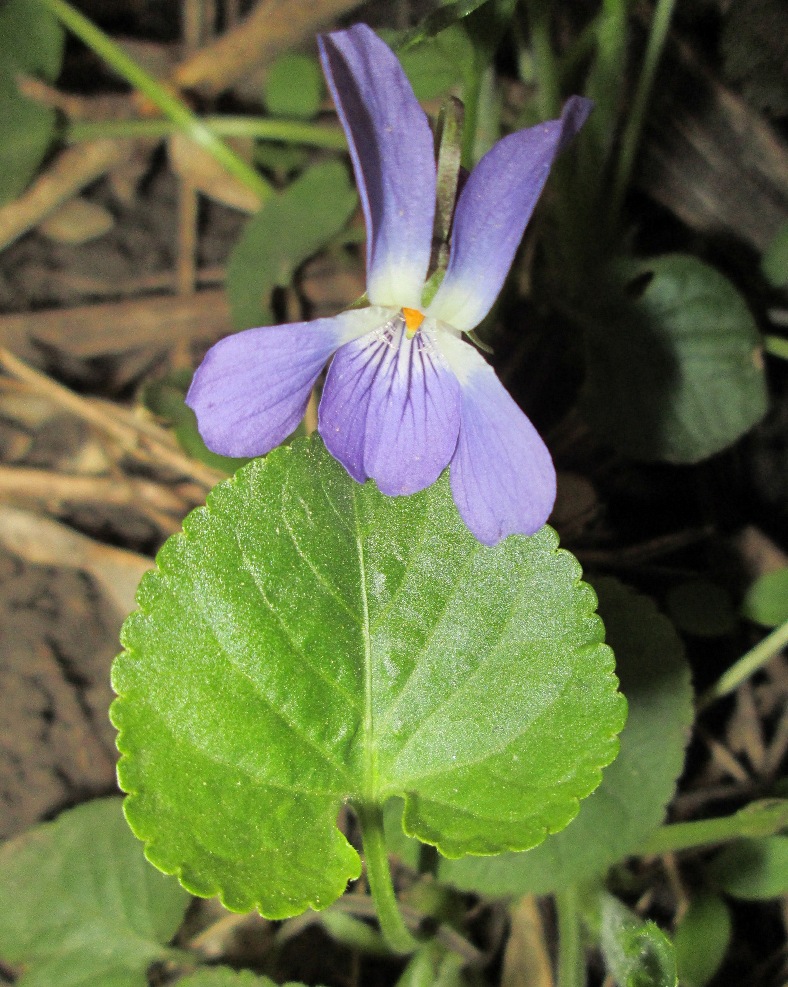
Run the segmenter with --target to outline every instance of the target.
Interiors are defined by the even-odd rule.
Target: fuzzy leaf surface
[[[625,713],[592,590],[580,581],[580,567],[548,527],[532,537],[510,537],[492,549],[478,543],[459,519],[446,478],[413,497],[385,498],[372,483],[357,485],[316,439],[301,440],[241,469],[184,521],[184,534],[169,539],[137,594],[140,610],[126,621],[122,637],[126,652],[116,660],[113,682],[120,698],[113,704],[128,819],[154,863],[198,895],[220,895],[229,908],[278,918],[329,905],[361,871],[358,855],[335,825],[340,805],[380,806],[393,796],[405,797],[405,830],[449,856],[528,848],[567,824],[615,755]]]
[[[621,735],[619,757],[606,769],[601,786],[583,803],[576,819],[563,831],[547,838],[540,846],[526,853],[440,862],[439,877],[460,888],[495,895],[545,893],[565,888],[594,875],[604,873],[614,862],[635,851],[660,824],[682,768],[693,712],[690,673],[681,642],[669,620],[659,613],[653,601],[612,578],[598,578],[594,583],[608,640],[615,653],[621,687],[629,703],[629,718]]]

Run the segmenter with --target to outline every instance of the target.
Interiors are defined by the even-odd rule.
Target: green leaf
[[[703,892],[693,899],[677,928],[674,937],[677,966],[682,987],[702,987],[710,981],[721,965],[731,939],[731,917],[725,902],[719,897],[709,892]]]
[[[54,82],[61,71],[64,43],[64,32],[59,22],[47,9],[31,0],[6,0],[0,7],[0,71],[11,75],[21,72],[39,75],[49,82]]]
[[[765,278],[771,286],[777,289],[788,288],[788,222],[784,222],[780,227],[761,258],[761,270]]]
[[[264,98],[269,113],[276,116],[300,119],[311,119],[317,115],[320,109],[324,89],[322,75],[316,59],[304,54],[294,53],[286,53],[275,60],[268,71],[264,86]]]
[[[674,987],[678,984],[674,948],[667,936],[651,921],[644,922],[611,895],[603,893],[601,903],[600,944],[606,965],[620,987]]]
[[[629,717],[620,738],[620,755],[604,772],[602,783],[594,794],[582,803],[578,817],[562,832],[547,838],[540,846],[528,852],[494,857],[440,862],[438,877],[460,888],[497,896],[557,891],[606,871],[614,862],[638,850],[646,837],[660,825],[682,769],[693,713],[690,673],[681,643],[669,621],[657,611],[652,599],[638,594],[612,578],[599,578],[593,582],[599,598],[599,611],[605,623],[608,643],[613,647],[622,690],[629,703]]]
[[[730,594],[722,587],[710,580],[702,579],[695,579],[678,584],[670,589],[666,598],[666,605],[671,618],[679,629],[689,634],[702,637],[716,637],[728,635],[736,627],[736,614]]]
[[[227,271],[227,290],[234,324],[237,330],[270,323],[273,318],[270,306],[270,296],[274,288],[288,286],[297,267],[331,241],[343,228],[356,208],[357,196],[351,185],[344,165],[337,161],[328,161],[311,167],[281,193],[267,202],[246,226],[229,259]]]
[[[195,459],[214,469],[231,474],[242,465],[249,462],[249,458],[234,458],[222,456],[208,449],[199,433],[195,414],[185,403],[184,399],[193,374],[187,370],[173,373],[161,379],[145,383],[142,393],[142,402],[146,408],[170,424],[181,447]]]
[[[788,567],[767,573],[756,580],[748,590],[742,605],[742,612],[748,619],[767,627],[777,627],[788,621]]]
[[[708,869],[708,876],[723,892],[738,899],[753,900],[776,898],[788,892],[788,835],[776,835],[759,838],[737,841],[724,849],[716,856]]]
[[[489,0],[456,0],[445,4],[425,17],[422,22],[403,34],[393,45],[398,54],[407,50],[444,31],[484,5]]]
[[[55,111],[19,95],[16,76],[22,73],[40,75],[49,81],[54,81],[60,71],[64,39],[62,29],[53,15],[29,0],[7,0],[0,9],[0,205],[18,197],[36,173],[52,141],[56,119]]]
[[[189,900],[180,886],[149,865],[125,823],[118,797],[93,801],[61,814],[55,822],[43,824],[0,847],[0,954],[5,962],[25,968],[18,987],[87,987],[99,983],[104,987],[146,987],[148,965],[167,956],[164,948],[180,925]]]
[[[400,61],[418,100],[431,100],[447,92],[452,86],[469,78],[473,69],[474,57],[473,44],[466,30],[460,25],[452,25],[440,34],[402,52],[400,56]]]
[[[220,894],[228,908],[280,918],[329,905],[360,872],[359,856],[335,826],[341,804],[373,808],[398,795],[405,798],[404,826],[409,833],[453,856],[529,847],[567,824],[615,755],[624,712],[592,590],[580,582],[580,569],[549,528],[487,549],[473,538],[456,513],[446,477],[412,497],[385,498],[372,483],[357,485],[314,437],[253,462],[218,487],[158,554],[158,569],[141,581],[138,611],[126,621],[112,681],[120,697],[111,707],[122,757],[119,770],[128,821],[147,846],[148,858],[200,896]]]
[[[722,274],[693,257],[673,253],[641,264],[640,274],[652,276],[639,298],[627,298],[622,290],[617,298],[613,285],[602,288],[610,308],[596,313],[586,332],[587,375],[584,405],[590,421],[603,440],[634,458],[693,464],[731,445],[763,417],[768,403],[759,338],[755,321],[740,293]]]

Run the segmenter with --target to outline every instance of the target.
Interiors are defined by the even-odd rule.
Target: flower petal
[[[459,385],[445,359],[434,345],[429,327],[425,324],[412,340],[406,339],[402,319],[396,317],[378,331],[348,344],[338,351],[329,370],[319,411],[319,431],[328,449],[358,482],[373,477],[382,493],[393,496],[414,493],[432,484],[447,465],[456,445],[460,416]]]
[[[459,339],[442,336],[440,345],[461,385],[462,402],[460,431],[456,450],[450,464],[450,480],[453,496],[461,517],[478,540],[491,546],[511,533],[532,534],[546,522],[555,501],[556,475],[549,451],[531,423],[503,387],[493,370],[473,347]]]
[[[579,130],[591,110],[591,101],[576,96],[569,99],[560,118],[507,136],[497,143],[481,160],[471,174],[459,197],[453,223],[449,262],[445,277],[428,310],[428,314],[465,332],[478,325],[490,309],[504,282],[528,221],[546,181],[554,158]]]
[[[196,413],[201,436],[212,451],[231,457],[247,457],[265,454],[292,433],[304,414],[311,390],[320,372],[333,352],[347,341],[367,332],[387,316],[379,309],[369,308],[346,312],[336,317],[309,322],[255,328],[226,337],[211,348],[195,373],[185,401]]]
[[[367,294],[372,304],[418,307],[430,257],[436,190],[436,171],[433,139],[428,120],[418,103],[397,58],[366,24],[358,24],[346,31],[337,32],[318,38],[324,72],[347,137],[367,227]]]

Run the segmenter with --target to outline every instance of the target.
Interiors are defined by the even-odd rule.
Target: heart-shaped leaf
[[[119,772],[129,821],[154,863],[200,895],[220,894],[228,907],[282,917],[330,904],[361,871],[358,855],[335,825],[341,804],[377,808],[396,795],[405,797],[404,827],[448,856],[528,848],[567,824],[615,754],[625,714],[592,589],[581,583],[578,561],[558,549],[556,534],[547,527],[533,537],[510,537],[492,549],[479,544],[464,526],[451,499],[447,477],[413,497],[385,498],[371,482],[359,486],[314,438],[297,442],[243,468],[184,521],[184,535],[170,538],[138,594],[140,609],[123,626],[124,653],[115,662],[113,716],[122,757]]]

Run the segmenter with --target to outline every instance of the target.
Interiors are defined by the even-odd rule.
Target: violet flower
[[[223,339],[210,350],[197,371],[187,397],[208,448],[231,457],[259,456],[281,443],[302,419],[313,384],[332,355],[319,409],[319,432],[328,450],[358,483],[372,477],[385,495],[405,495],[427,488],[449,465],[451,490],[460,514],[477,539],[490,546],[511,533],[532,534],[546,522],[555,499],[555,471],[547,447],[476,348],[461,337],[482,321],[498,295],[555,156],[583,125],[591,104],[578,96],[568,100],[561,118],[504,137],[484,156],[468,178],[456,203],[447,272],[427,307],[421,302],[430,262],[436,194],[436,170],[432,130],[394,53],[363,23],[319,39],[323,68],[348,140],[367,228],[367,295],[370,305],[309,322],[251,329]]]

